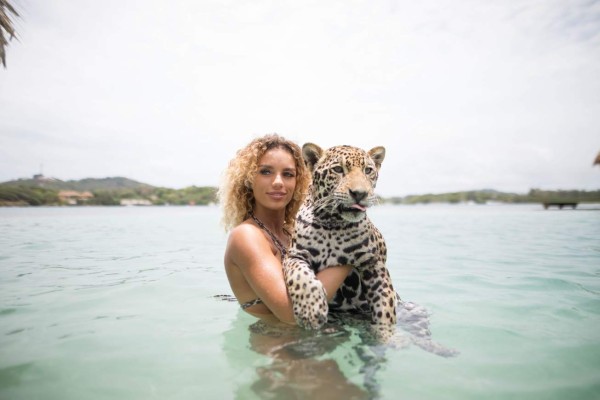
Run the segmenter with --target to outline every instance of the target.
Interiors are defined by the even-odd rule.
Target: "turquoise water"
[[[239,311],[236,304],[213,296],[230,293],[221,263],[226,236],[218,225],[219,209],[214,207],[82,208],[0,208],[0,399],[233,399],[272,398],[493,399],[600,399],[600,210],[545,210],[539,205],[511,206],[431,206],[381,206],[368,211],[386,238],[389,251],[388,263],[395,285],[402,298],[428,310],[432,342],[460,353],[446,358],[417,343],[411,334],[399,328],[396,347],[366,343],[360,321],[337,321],[321,333],[271,329],[255,324],[255,319]]]

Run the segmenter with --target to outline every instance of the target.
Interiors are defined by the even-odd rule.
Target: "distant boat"
[[[592,164],[595,165],[600,165],[600,152],[599,152],[595,159],[594,163]]]

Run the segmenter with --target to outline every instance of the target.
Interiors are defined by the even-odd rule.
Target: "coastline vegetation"
[[[527,194],[507,193],[491,190],[470,191],[436,194],[411,195],[403,197],[395,197],[383,199],[383,203],[390,204],[409,204],[448,203],[452,204],[461,203],[468,203],[483,204],[496,202],[497,203],[510,203],[514,204],[531,203],[551,203],[555,202],[592,203],[596,203],[600,202],[600,190],[592,191],[570,190],[558,190],[552,191],[536,189],[531,189]]]
[[[217,203],[216,187],[208,186],[200,187],[194,186],[178,189],[153,186],[122,177],[95,179],[91,178],[74,181],[64,181],[37,175],[32,179],[21,179],[14,181],[0,183],[0,206],[48,206],[71,205],[100,205],[105,206],[132,205],[207,205]],[[519,204],[528,203],[568,202],[581,203],[600,203],[600,191],[562,190],[551,191],[536,189],[531,189],[527,194],[507,193],[489,190],[467,191],[437,194],[412,195],[401,197],[380,198],[380,204],[400,204],[404,205],[438,203],[472,203],[476,204],[499,203]]]

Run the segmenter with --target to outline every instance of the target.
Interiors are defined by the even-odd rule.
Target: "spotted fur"
[[[295,318],[299,325],[311,329],[317,329],[326,322],[329,306],[343,309],[355,309],[371,313],[372,324],[379,326],[392,327],[396,325],[396,296],[386,264],[386,244],[381,234],[366,215],[366,209],[377,202],[374,190],[385,151],[384,147],[376,147],[368,151],[349,146],[338,146],[325,150],[314,144],[308,143],[303,146],[303,156],[312,174],[312,186],[305,202],[298,213],[295,230],[290,250],[284,262],[284,272],[287,288],[292,300]],[[314,274],[334,265],[353,265],[353,270],[329,305],[322,285]]]

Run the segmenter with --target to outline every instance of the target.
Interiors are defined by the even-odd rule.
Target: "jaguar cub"
[[[303,145],[303,157],[312,174],[312,184],[308,195],[298,214],[291,246],[283,266],[286,285],[292,301],[295,318],[300,326],[311,329],[317,329],[327,322],[329,307],[322,284],[316,278],[315,273],[334,265],[353,265],[353,270],[337,293],[332,303],[334,307],[367,311],[371,313],[371,322],[375,325],[384,327],[381,332],[396,325],[396,307],[397,299],[386,264],[386,244],[381,234],[366,215],[366,210],[376,202],[374,190],[385,153],[384,147],[376,147],[367,152],[359,148],[350,146],[337,146],[324,150],[312,143]]]

